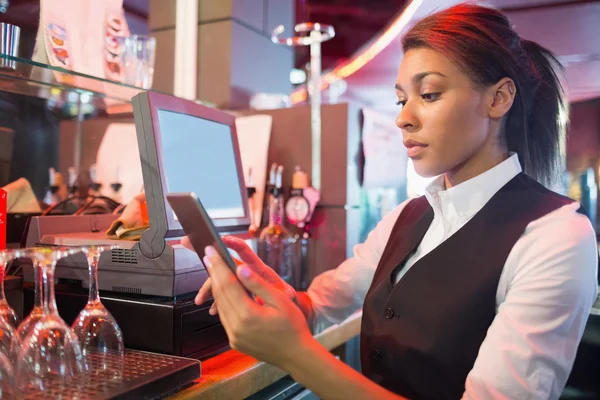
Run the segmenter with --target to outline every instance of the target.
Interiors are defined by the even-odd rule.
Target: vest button
[[[393,318],[394,314],[394,313],[393,309],[389,308],[387,308],[384,313],[384,315],[386,319],[390,319]]]
[[[373,350],[371,354],[373,359],[378,360],[382,359],[381,358],[381,352],[379,350],[375,349],[376,350]]]

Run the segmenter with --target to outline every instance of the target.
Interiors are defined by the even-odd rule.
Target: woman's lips
[[[403,143],[407,149],[408,157],[412,158],[416,157],[424,151],[427,147],[427,145],[425,144],[412,139],[406,139]]]

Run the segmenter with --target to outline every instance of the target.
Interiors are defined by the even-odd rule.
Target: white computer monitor
[[[235,117],[223,111],[204,106],[190,101],[154,92],[144,92],[132,98],[145,189],[151,228],[153,224],[166,224],[166,236],[180,235],[182,231],[181,225],[166,200],[167,192],[196,192],[217,228],[222,231],[237,231],[248,228],[250,223],[247,196],[235,125]]]

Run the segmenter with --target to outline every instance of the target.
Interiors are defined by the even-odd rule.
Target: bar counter
[[[286,372],[269,364],[259,361],[254,358],[234,350],[230,350],[202,362],[202,369],[201,376],[194,384],[168,398],[172,400],[205,399],[210,400],[233,399],[243,399],[259,391],[286,376]],[[333,326],[315,336],[320,343],[329,350],[333,350],[359,334],[362,314],[360,312],[353,315],[341,324]]]
[[[202,362],[202,376],[194,384],[171,396],[168,400],[179,400],[198,399],[217,400],[226,399],[231,400],[244,399],[274,383],[287,375],[283,370],[233,350],[229,350],[221,354]],[[335,325],[315,336],[321,344],[329,350],[336,348],[359,334],[362,312],[353,315],[339,325]],[[581,351],[583,348],[587,352],[593,350],[593,354],[597,354],[600,343],[600,295],[591,312],[590,319],[583,336]],[[581,367],[587,367],[585,360],[575,364],[574,374]]]

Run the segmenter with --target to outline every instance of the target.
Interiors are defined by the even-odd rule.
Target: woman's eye
[[[431,102],[436,101],[439,97],[440,93],[426,93],[421,95],[422,99],[426,101]]]
[[[398,100],[396,103],[396,105],[402,106],[402,107],[406,104],[406,100]]]

